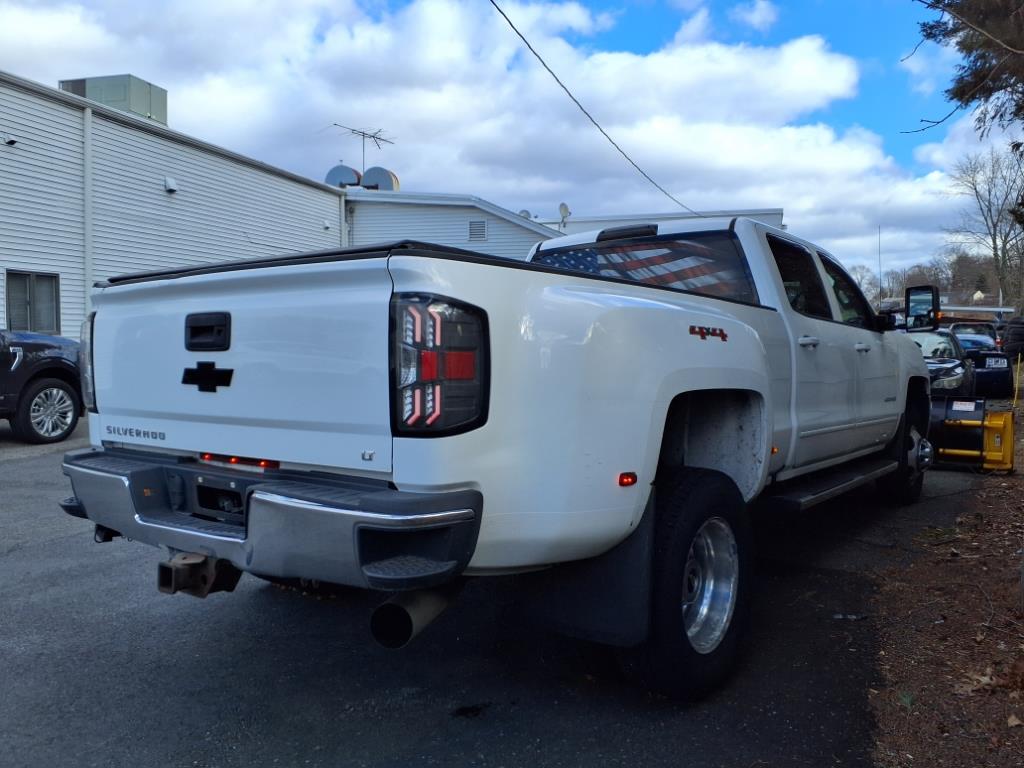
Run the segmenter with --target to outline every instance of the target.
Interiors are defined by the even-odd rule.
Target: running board
[[[776,490],[769,488],[763,499],[771,506],[793,512],[805,510],[893,472],[898,469],[898,463],[895,459],[871,457],[812,474],[805,478],[798,478],[779,484]]]

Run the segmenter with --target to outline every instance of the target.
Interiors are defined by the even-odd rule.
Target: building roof
[[[373,202],[403,204],[410,204],[475,207],[548,238],[558,236],[557,230],[526,218],[478,197],[470,195],[432,193],[414,193],[398,191],[372,190],[351,187],[346,190],[349,199],[361,202]]]
[[[49,100],[81,109],[89,108],[96,114],[138,130],[224,158],[291,181],[360,202],[384,202],[406,204],[464,206],[478,208],[545,237],[557,236],[557,231],[509,211],[476,196],[433,193],[390,192],[352,187],[342,188],[331,186],[259,161],[171,129],[161,124],[55,88],[0,70],[0,83],[25,91]]]
[[[597,229],[602,224],[618,222],[625,224],[643,221],[648,221],[652,222],[696,218],[724,218],[743,217],[757,219],[766,216],[776,216],[782,219],[785,210],[781,208],[767,208],[765,209],[739,209],[731,210],[699,211],[695,214],[684,211],[677,211],[653,213],[621,214],[596,215],[592,216],[572,216],[566,221],[571,221],[575,225],[593,223]],[[560,223],[560,219],[541,220],[555,227]]]
[[[160,137],[204,151],[288,180],[344,197],[344,190],[321,183],[248,157],[168,128],[161,124],[58,89],[53,88],[0,70],[0,84],[5,84],[52,101],[83,109],[89,108],[96,114],[105,118]]]

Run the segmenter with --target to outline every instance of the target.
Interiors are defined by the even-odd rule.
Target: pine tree
[[[940,13],[940,17],[920,24],[923,39],[947,46],[955,46],[963,58],[946,93],[949,99],[963,108],[977,107],[976,116],[978,127],[984,131],[996,126],[1003,127],[1024,122],[1024,5],[1018,0],[914,0]]]

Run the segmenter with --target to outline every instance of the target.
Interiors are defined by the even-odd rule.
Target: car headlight
[[[942,376],[936,379],[932,384],[932,388],[945,389],[957,389],[962,385],[964,376],[964,369],[958,366],[946,376]]]

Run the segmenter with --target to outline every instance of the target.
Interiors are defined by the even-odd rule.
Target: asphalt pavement
[[[804,515],[758,521],[759,564],[755,618],[746,654],[731,682],[712,698],[692,706],[680,706],[637,690],[620,676],[611,652],[519,623],[510,607],[509,579],[472,580],[453,606],[405,650],[389,651],[374,647],[368,633],[368,613],[381,597],[357,591],[333,600],[318,600],[244,576],[235,592],[199,599],[156,591],[158,550],[130,541],[94,544],[89,522],[65,516],[56,503],[71,491],[59,468],[63,451],[82,443],[82,431],[62,446],[26,448],[15,444],[3,426],[0,430],[0,766],[486,766],[672,766],[713,767],[871,765],[870,689],[880,683],[870,603],[876,573],[910,559],[909,539],[922,524],[949,525],[978,478],[967,474],[931,473],[924,502],[903,510],[886,509],[868,489]]]

